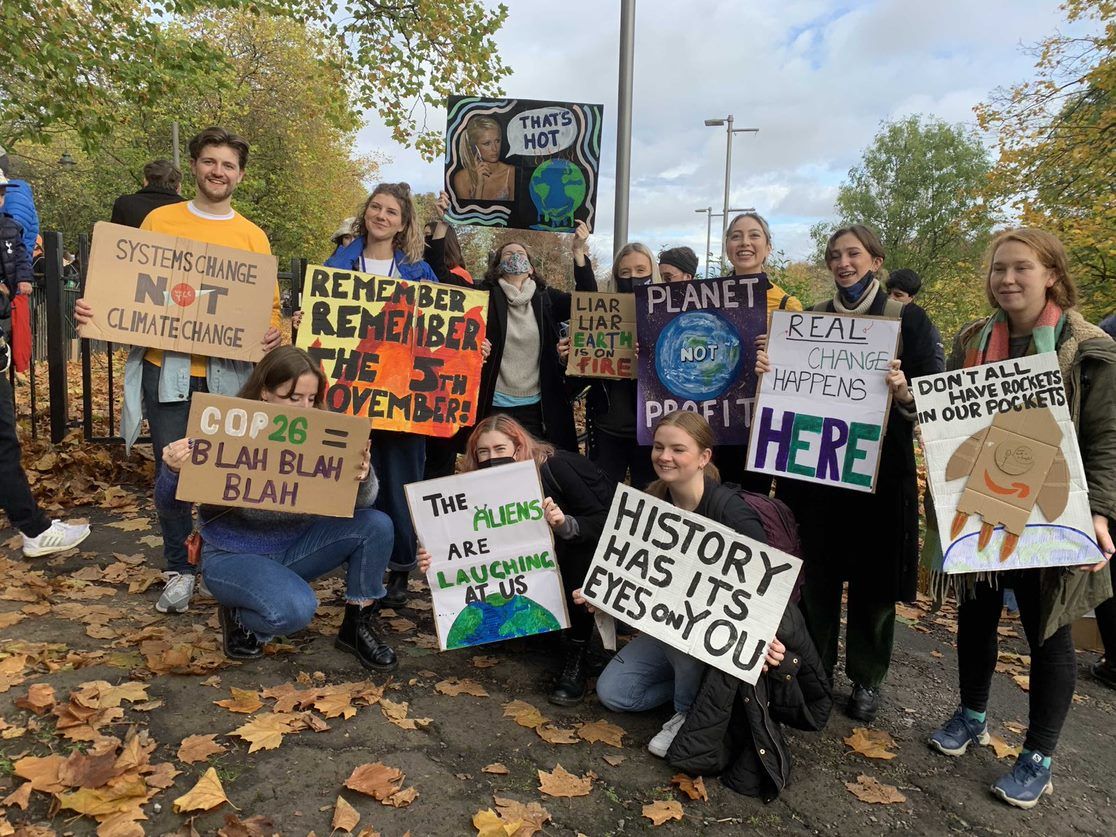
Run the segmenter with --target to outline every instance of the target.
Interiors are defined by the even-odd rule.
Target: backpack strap
[[[785,293],[784,294],[779,303],[778,309],[785,310],[789,302],[790,295]]]

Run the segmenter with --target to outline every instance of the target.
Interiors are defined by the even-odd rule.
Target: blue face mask
[[[505,255],[499,264],[500,271],[505,275],[522,275],[530,272],[530,262],[526,254],[518,252],[513,252]]]
[[[853,285],[846,288],[838,286],[839,293],[843,302],[847,305],[852,305],[858,302],[875,277],[873,272],[869,271],[859,280]]]

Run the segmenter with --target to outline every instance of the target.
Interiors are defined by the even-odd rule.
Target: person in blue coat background
[[[25,180],[12,177],[10,158],[4,148],[0,145],[0,170],[8,179],[4,212],[12,216],[23,227],[23,241],[29,255],[34,252],[40,228],[40,221],[30,184]]]

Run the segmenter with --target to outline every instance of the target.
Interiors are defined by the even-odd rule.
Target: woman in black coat
[[[496,414],[480,421],[473,430],[466,445],[463,470],[468,471],[516,462],[534,461],[537,465],[544,495],[543,512],[555,535],[555,551],[566,593],[571,626],[567,634],[567,646],[563,668],[549,697],[551,703],[568,707],[580,703],[586,692],[586,652],[594,627],[593,617],[585,608],[573,606],[572,591],[581,587],[606,521],[616,484],[586,458],[534,438],[518,421],[504,414]],[[429,567],[430,554],[420,546],[418,553],[419,569],[425,573]]]
[[[471,287],[490,292],[486,334],[492,348],[482,373],[478,402],[480,419],[499,412],[513,417],[534,436],[565,450],[577,452],[578,446],[571,399],[557,349],[562,323],[570,320],[571,295],[547,285],[536,269],[528,248],[519,242],[509,241],[496,250],[489,260],[483,279]],[[462,280],[446,268],[444,258],[444,238],[448,227],[444,221],[439,221],[430,240],[429,257],[431,266],[441,282],[466,286]],[[596,280],[590,274],[577,276],[577,290],[597,291]],[[448,206],[448,197],[443,193],[439,200],[439,209]]]
[[[845,667],[854,687],[845,711],[851,718],[870,723],[879,710],[879,689],[886,676],[892,655],[896,601],[911,601],[916,597],[918,550],[918,498],[913,440],[914,409],[902,407],[894,397],[881,448],[876,491],[871,493],[780,477],[775,494],[790,506],[797,519],[806,563],[802,607],[809,629],[831,679],[837,657],[843,586],[849,582]],[[874,232],[861,224],[837,230],[828,241],[826,257],[836,285],[834,298],[813,310],[901,319],[899,358],[887,376],[893,395],[906,387],[910,379],[935,371],[935,344],[931,323],[921,308],[893,302],[874,274],[883,266],[885,251]],[[767,355],[759,353],[757,371],[770,371]]]

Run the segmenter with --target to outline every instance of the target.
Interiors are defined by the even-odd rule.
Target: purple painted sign
[[[769,284],[765,276],[757,275],[639,286],[635,290],[639,356],[637,432],[639,444],[652,444],[655,425],[662,416],[680,409],[700,413],[710,422],[717,444],[743,444],[747,442],[757,382],[755,372],[756,336],[766,331],[766,294]]]

